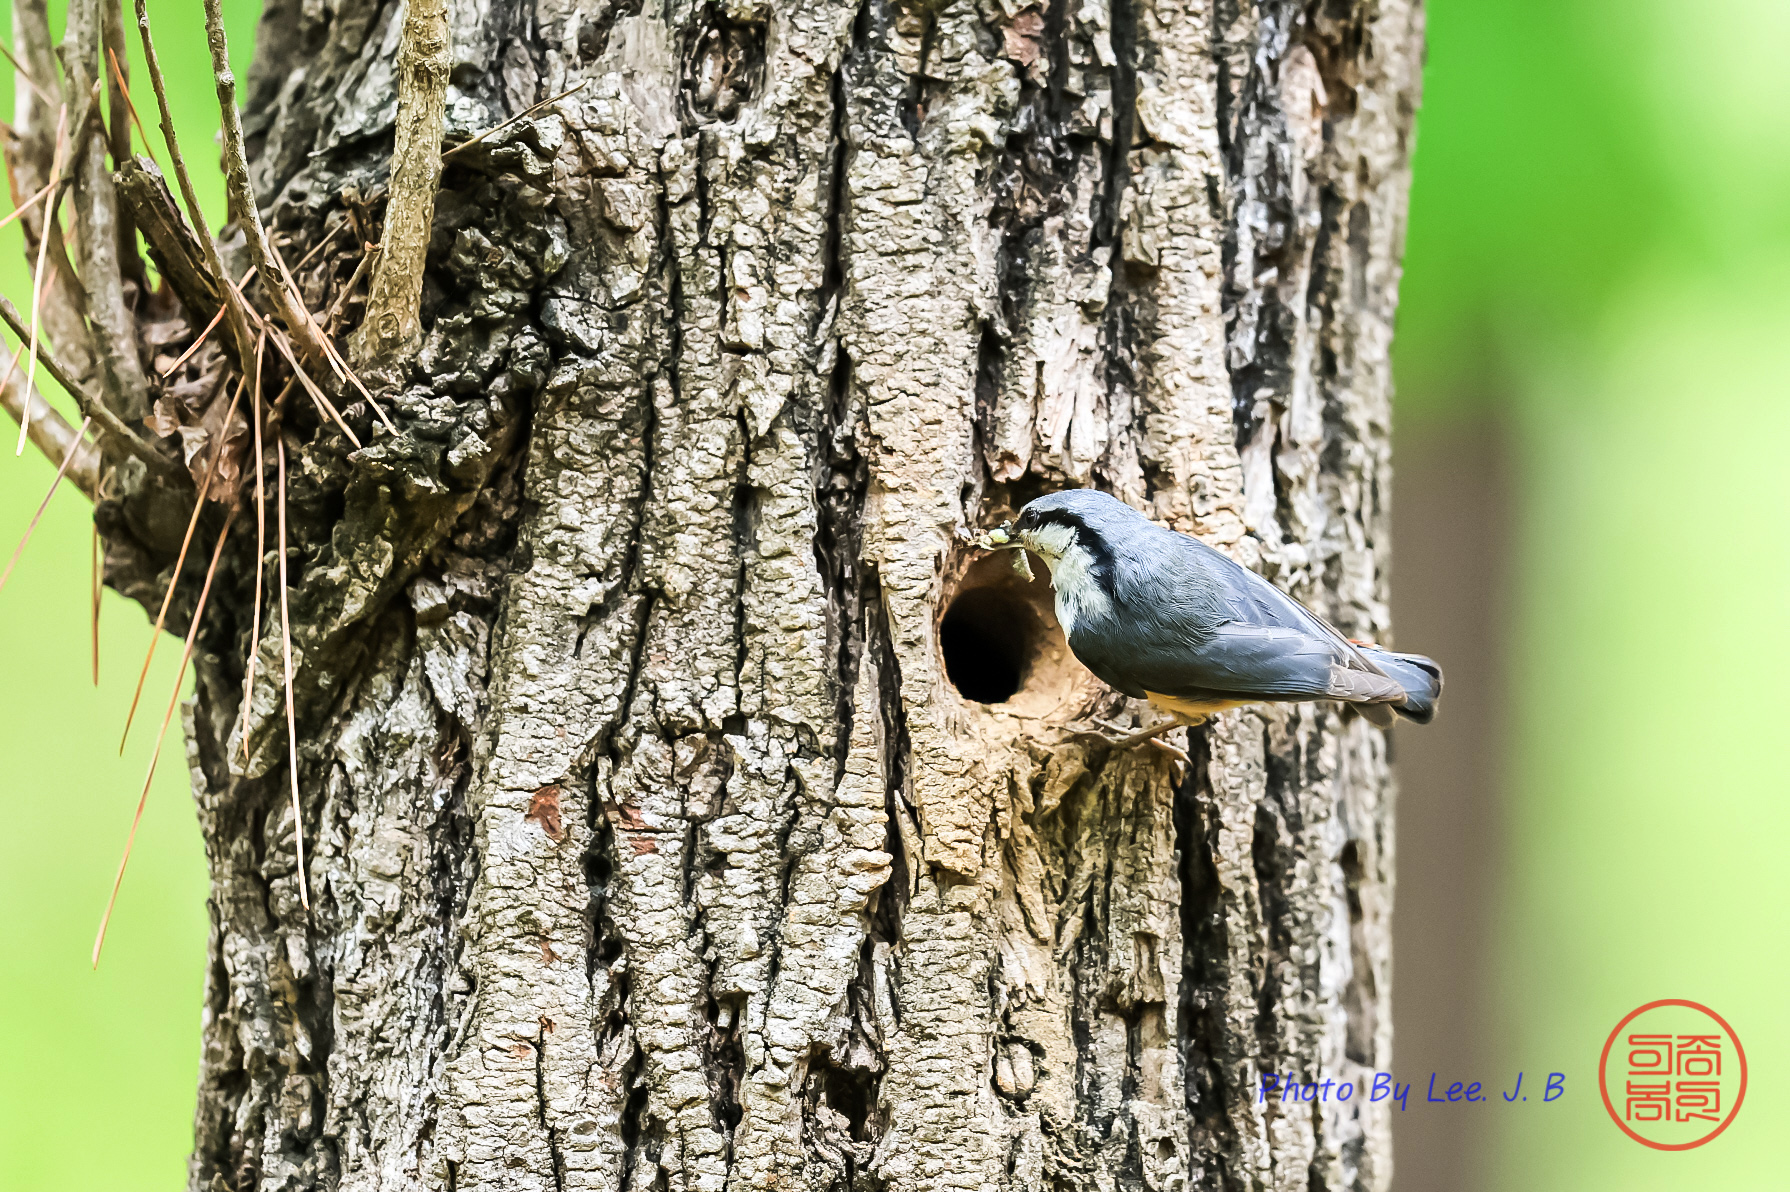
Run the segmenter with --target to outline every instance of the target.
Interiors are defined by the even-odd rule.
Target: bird
[[[1371,642],[1350,639],[1273,584],[1196,538],[1161,526],[1122,501],[1097,489],[1052,492],[1026,503],[1015,521],[981,536],[980,544],[991,549],[1031,551],[1049,566],[1056,617],[1076,658],[1107,685],[1170,714],[1171,721],[1114,743],[1131,746],[1181,725],[1198,725],[1219,711],[1263,703],[1341,701],[1383,728],[1397,716],[1422,724],[1432,720],[1442,688],[1442,669],[1427,656],[1393,652]],[[1015,565],[1029,575],[1022,553]]]

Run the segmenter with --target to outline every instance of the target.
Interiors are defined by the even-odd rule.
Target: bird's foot
[[[1180,766],[1190,764],[1191,759],[1185,750],[1162,739],[1163,735],[1179,728],[1191,726],[1188,719],[1174,718],[1142,730],[1129,732],[1118,726],[1103,722],[1095,722],[1097,728],[1087,729],[1072,728],[1068,731],[1073,736],[1098,740],[1115,750],[1122,751],[1148,744],[1170,755]]]

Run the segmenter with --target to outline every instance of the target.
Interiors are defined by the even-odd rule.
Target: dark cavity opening
[[[948,678],[965,699],[986,704],[1006,702],[1022,690],[1039,628],[1036,615],[1020,594],[1011,587],[979,587],[961,593],[948,607],[940,626],[940,642]]]

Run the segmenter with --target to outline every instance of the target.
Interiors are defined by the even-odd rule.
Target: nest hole
[[[940,626],[940,642],[948,678],[965,699],[983,704],[1006,703],[1023,689],[1039,628],[1034,611],[1007,589],[983,587],[961,593],[948,607]]]
[[[1029,582],[1012,570],[1010,554],[986,555],[970,564],[946,600],[938,626],[938,640],[947,679],[966,702],[1037,712],[1060,701],[1076,669],[1054,615],[1051,591],[1040,562],[1034,562],[1034,578]]]

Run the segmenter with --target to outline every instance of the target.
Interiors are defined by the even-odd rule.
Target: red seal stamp
[[[1747,1062],[1735,1030],[1718,1014],[1697,1002],[1665,998],[1639,1007],[1620,1021],[1605,1043],[1599,1065],[1599,1084],[1606,1109],[1619,1128],[1635,1141],[1659,1150],[1686,1150],[1706,1144],[1724,1131],[1737,1115],[1747,1088]]]

